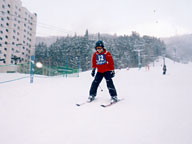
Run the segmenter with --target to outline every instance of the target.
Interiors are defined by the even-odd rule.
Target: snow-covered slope
[[[100,86],[103,90],[98,89],[98,96],[96,101],[90,104],[85,105],[79,108],[75,104],[86,100],[88,96],[90,86],[93,79],[89,72],[81,73],[79,78],[67,78],[63,77],[49,78],[45,78],[35,77],[33,85],[29,83],[29,78],[7,83],[0,84],[0,143],[3,144],[191,144],[192,142],[192,91],[191,87],[192,83],[192,64],[183,65],[166,59],[167,69],[167,75],[162,75],[162,64],[158,62],[154,66],[150,65],[150,70],[143,69],[128,69],[116,70],[116,74],[114,81],[118,94],[119,98],[125,98],[125,100],[107,108],[100,107],[100,105],[108,102],[110,98],[104,79]],[[25,75],[15,74],[0,74],[0,80],[10,79],[10,77],[22,77]]]

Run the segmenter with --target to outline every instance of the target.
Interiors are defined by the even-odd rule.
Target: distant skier
[[[104,76],[105,80],[106,78],[107,87],[109,91],[111,98],[111,103],[116,102],[118,101],[117,97],[117,93],[112,79],[115,75],[114,66],[114,62],[111,53],[107,51],[104,47],[104,45],[103,41],[100,41],[100,40],[96,42],[96,46],[95,47],[96,51],[93,55],[92,60],[92,72],[91,74],[93,77],[95,76],[90,89],[89,94],[90,95],[88,99],[89,99],[90,102],[94,100],[96,96],[98,87]],[[97,68],[97,70],[96,77],[95,75],[96,68]]]
[[[163,70],[163,75],[165,75],[167,70],[166,65],[164,63]]]

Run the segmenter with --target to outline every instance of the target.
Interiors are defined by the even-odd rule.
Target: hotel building
[[[35,50],[36,28],[37,19],[37,15],[38,14],[29,12],[26,8],[22,6],[22,2],[19,0],[0,0],[0,72],[7,72],[16,71],[16,67],[12,66],[13,65],[28,63],[29,62],[32,55],[34,55]]]

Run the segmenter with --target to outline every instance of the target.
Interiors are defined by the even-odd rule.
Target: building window
[[[5,12],[4,11],[0,11],[4,16],[5,14]]]

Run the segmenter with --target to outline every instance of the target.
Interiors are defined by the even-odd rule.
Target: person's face
[[[103,49],[102,47],[98,47],[96,48],[99,53],[100,53],[104,50]]]

